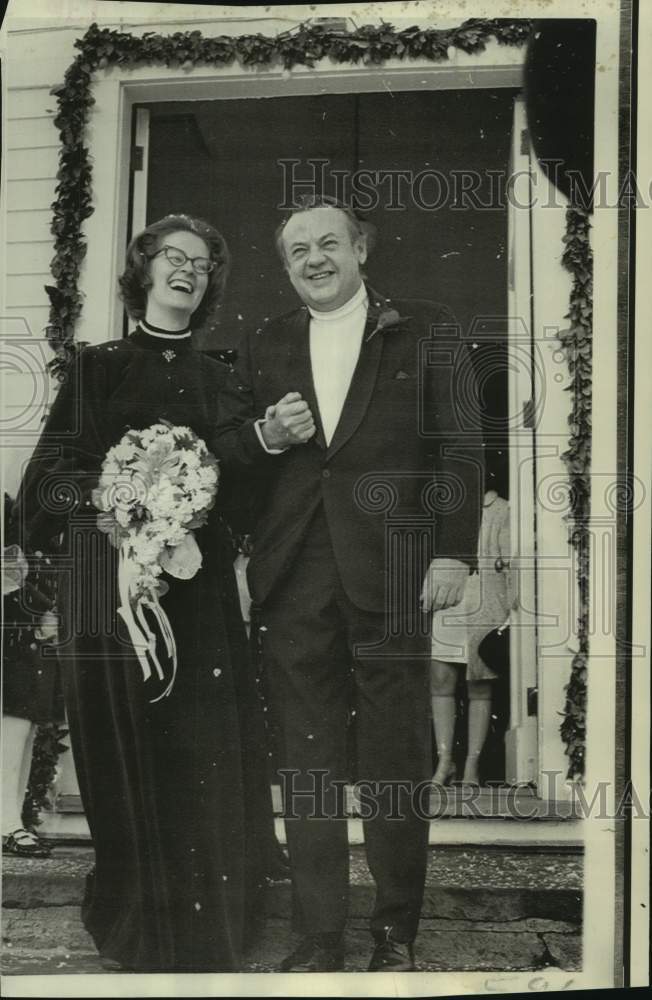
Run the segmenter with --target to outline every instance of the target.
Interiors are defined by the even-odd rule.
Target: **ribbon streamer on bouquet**
[[[155,703],[170,694],[176,677],[177,669],[177,652],[174,637],[168,617],[157,600],[139,598],[133,612],[131,601],[132,588],[136,578],[136,564],[130,556],[128,543],[124,543],[120,550],[118,573],[118,586],[120,602],[118,613],[125,623],[136,654],[142,668],[144,682],[152,676],[151,660],[159,680],[164,680],[164,672],[156,653],[156,637],[150,628],[145,617],[144,608],[148,608],[156,619],[165,644],[168,657],[172,660],[173,668],[171,680],[163,692],[149,703]]]

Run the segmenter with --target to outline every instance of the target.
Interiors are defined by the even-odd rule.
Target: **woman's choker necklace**
[[[140,319],[138,324],[143,331],[151,336],[163,339],[172,339],[176,340],[190,338],[192,333],[190,325],[178,331],[172,331],[163,329],[146,322],[144,319]]]

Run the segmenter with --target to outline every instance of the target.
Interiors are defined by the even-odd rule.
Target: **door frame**
[[[521,88],[524,51],[490,42],[484,53],[469,54],[456,51],[444,65],[418,59],[407,64],[391,59],[381,67],[334,67],[330,61],[324,59],[313,68],[297,67],[291,71],[280,69],[246,69],[237,65],[217,69],[169,70],[146,66],[127,71],[112,69],[94,87],[95,102],[90,132],[90,151],[94,161],[94,185],[97,209],[84,225],[88,250],[80,282],[86,301],[104,303],[105,322],[99,329],[95,317],[84,311],[79,324],[79,339],[92,342],[123,336],[122,312],[114,292],[130,226],[129,198],[132,144],[140,144],[133,136],[132,119],[134,106],[165,101],[220,100],[346,93],[370,93],[382,91]],[[533,761],[531,733],[516,754],[519,762],[513,773],[514,781],[536,780],[547,763],[541,758],[544,745],[538,738],[535,725]],[[145,189],[141,180],[134,190],[137,214],[143,217]],[[512,703],[522,715],[522,692],[512,695]],[[551,759],[558,760],[563,753],[560,739]],[[563,797],[563,789],[557,788],[554,795]],[[142,129],[146,115],[136,125]],[[539,698],[539,717],[544,708]],[[540,594],[540,606],[547,606]]]

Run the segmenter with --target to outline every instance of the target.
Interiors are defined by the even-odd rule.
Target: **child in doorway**
[[[479,762],[488,732],[491,717],[492,683],[498,677],[481,658],[478,651],[479,644],[488,633],[506,622],[511,604],[509,503],[491,489],[485,494],[478,550],[478,571],[469,576],[462,602],[454,608],[435,612],[433,616],[431,676],[431,698],[433,725],[439,762],[432,783],[446,785],[457,776],[453,755],[453,745],[456,716],[456,690],[460,665],[465,665],[468,696],[468,733],[466,758],[463,776],[463,783],[479,784]]]

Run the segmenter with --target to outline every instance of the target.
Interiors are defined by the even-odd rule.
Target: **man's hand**
[[[262,435],[267,447],[271,449],[284,449],[292,445],[304,444],[315,434],[316,429],[312,414],[307,404],[298,392],[289,392],[276,404],[268,408],[265,415],[265,420],[260,426]]]
[[[469,574],[469,569],[468,565],[458,560],[449,558],[436,558],[431,562],[426,574],[421,593],[421,603],[423,612],[440,610],[452,607],[460,603],[464,594],[465,584]]]

